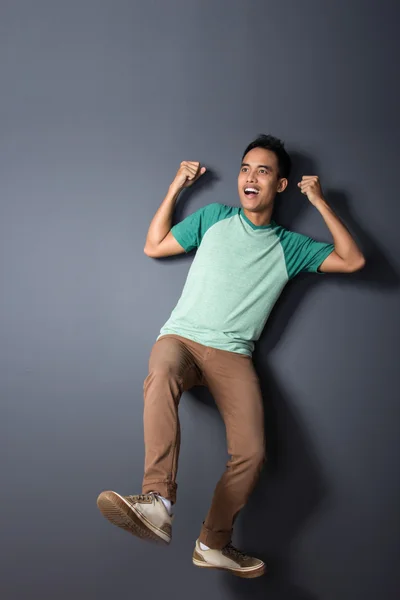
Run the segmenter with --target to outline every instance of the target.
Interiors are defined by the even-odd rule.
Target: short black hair
[[[259,134],[255,140],[248,145],[242,157],[242,161],[246,154],[253,149],[259,147],[272,151],[276,154],[278,161],[278,178],[285,178],[289,179],[292,165],[291,159],[284,147],[284,143],[279,139],[271,135]]]

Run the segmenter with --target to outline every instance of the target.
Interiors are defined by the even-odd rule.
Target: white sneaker
[[[193,554],[192,561],[194,565],[203,568],[208,568],[223,569],[243,578],[253,578],[258,577],[264,574],[266,570],[266,564],[261,560],[244,554],[229,544],[220,550],[212,549],[206,550],[202,550],[198,539],[196,543]]]
[[[113,491],[104,491],[98,496],[97,503],[98,507],[102,513],[110,522],[140,538],[167,544],[171,543],[172,533],[172,527],[173,515],[169,514],[164,504],[157,494],[152,493],[146,494],[123,496]]]

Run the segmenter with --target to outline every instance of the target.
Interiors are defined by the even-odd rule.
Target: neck
[[[262,212],[256,212],[248,211],[247,209],[243,209],[243,211],[246,216],[254,225],[258,226],[262,226],[269,225],[271,221],[273,209],[273,205]]]

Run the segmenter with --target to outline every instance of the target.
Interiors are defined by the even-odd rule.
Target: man
[[[100,510],[111,522],[142,538],[169,543],[173,518],[171,507],[176,501],[176,480],[180,442],[178,406],[182,393],[196,385],[206,385],[214,398],[225,424],[230,461],[215,490],[211,505],[193,552],[193,562],[197,567],[225,569],[244,578],[256,577],[266,572],[263,561],[243,554],[232,545],[231,540],[234,521],[252,492],[265,459],[265,442],[263,424],[263,407],[258,378],[252,362],[253,343],[259,338],[274,304],[288,281],[303,271],[322,273],[333,272],[351,273],[361,269],[365,262],[363,255],[345,227],[327,204],[317,176],[304,176],[297,186],[320,213],[332,235],[335,244],[323,243],[281,227],[272,218],[275,197],[287,188],[291,167],[291,160],[280,140],[269,135],[261,135],[245,149],[238,177],[240,208],[217,203],[206,205],[170,229],[174,207],[181,190],[192,185],[207,170],[196,161],[183,161],[162,203],[151,222],[144,251],[152,258],[173,255],[198,249],[192,264],[180,299],[153,346],[149,362],[149,372],[144,383],[144,418],[145,464],[142,495],[124,496],[112,491],[101,492],[97,502]]]

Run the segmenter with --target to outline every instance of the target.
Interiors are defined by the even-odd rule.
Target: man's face
[[[276,193],[284,190],[288,183],[286,179],[278,177],[278,159],[275,152],[261,148],[254,148],[245,155],[242,162],[238,178],[238,188],[239,196],[242,207],[251,212],[262,212],[273,204]],[[258,191],[252,193],[245,193],[246,188],[251,188]]]

